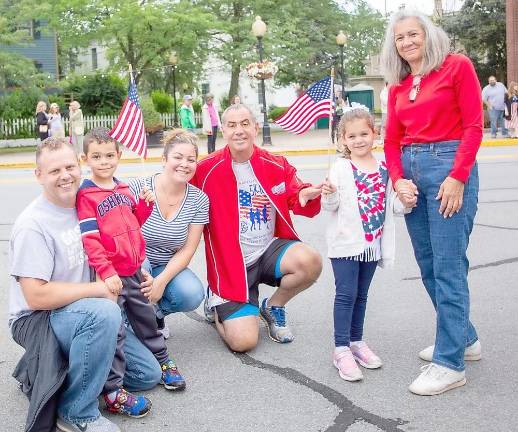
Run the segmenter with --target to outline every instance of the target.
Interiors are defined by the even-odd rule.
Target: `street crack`
[[[247,354],[238,353],[230,352],[245,365],[268,371],[292,382],[303,386],[318,394],[335,406],[339,409],[339,413],[335,418],[333,424],[328,427],[324,432],[343,432],[350,426],[359,422],[366,422],[386,432],[393,432],[404,431],[398,427],[410,423],[399,418],[395,419],[385,418],[372,413],[356,405],[345,396],[331,387],[314,380],[292,368],[286,367],[281,367],[260,361]],[[211,325],[201,316],[195,312],[189,312],[184,314],[194,320],[204,324]]]

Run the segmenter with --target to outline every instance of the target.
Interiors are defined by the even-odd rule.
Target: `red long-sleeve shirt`
[[[452,140],[460,140],[450,176],[462,182],[467,181],[482,139],[483,127],[483,112],[480,85],[471,61],[465,55],[449,54],[438,70],[433,71],[422,78],[419,92],[414,102],[409,101],[409,93],[412,87],[413,76],[409,75],[399,83],[390,86],[388,101],[388,116],[384,146],[387,164],[393,184],[403,176],[401,157],[401,146],[412,144],[429,143]]]
[[[153,203],[146,204],[145,200],[141,199],[136,203],[127,185],[116,180],[116,186],[112,189],[102,189],[90,180],[84,180],[78,192],[76,199],[76,206],[84,248],[90,264],[103,280],[113,275],[126,276],[132,276],[141,265],[145,258],[145,242],[140,228],[152,212]]]

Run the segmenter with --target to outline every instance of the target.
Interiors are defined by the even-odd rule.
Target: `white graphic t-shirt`
[[[256,261],[274,240],[274,236],[276,212],[268,197],[255,176],[249,162],[239,163],[233,161],[233,168],[236,176],[238,187],[238,203],[240,215],[240,241],[246,266]]]

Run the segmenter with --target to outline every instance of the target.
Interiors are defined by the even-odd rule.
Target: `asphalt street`
[[[160,387],[146,393],[153,403],[152,413],[139,420],[110,416],[124,431],[241,432],[275,431],[296,432],[345,432],[404,431],[435,432],[516,431],[516,385],[518,374],[514,361],[518,358],[517,327],[518,294],[518,147],[482,148],[479,154],[480,184],[479,207],[469,249],[472,322],[476,325],[483,348],[483,360],[467,364],[466,374],[468,382],[466,386],[436,397],[418,397],[406,389],[425,363],[418,359],[417,352],[434,341],[435,326],[434,311],[421,283],[403,219],[397,218],[397,260],[394,270],[378,270],[371,286],[364,338],[385,362],[380,370],[365,371],[363,382],[349,383],[341,380],[331,361],[333,346],[332,331],[333,275],[327,258],[319,282],[288,304],[288,320],[296,336],[294,343],[283,345],[272,343],[262,327],[259,346],[247,355],[232,354],[222,343],[213,327],[204,321],[201,308],[195,313],[170,315],[167,319],[172,335],[167,343],[188,383],[184,393],[173,394]],[[2,200],[0,215],[0,319],[5,325],[0,337],[0,384],[3,391],[0,431],[22,431],[28,403],[10,376],[22,351],[10,338],[7,326],[8,291],[8,269],[7,254],[9,233],[17,214],[40,192],[31,170],[0,170],[0,188]],[[314,219],[296,218],[295,223],[301,238],[325,255],[325,230],[327,215],[323,213]],[[328,156],[296,156],[288,158],[298,169],[301,179],[319,183],[325,176]],[[119,178],[154,173],[160,166],[147,164],[144,169],[136,165],[120,166]],[[205,275],[203,249],[201,245],[191,267],[204,281]],[[269,295],[273,289],[262,286],[261,296]]]

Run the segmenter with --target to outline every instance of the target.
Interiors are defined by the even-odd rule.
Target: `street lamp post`
[[[343,31],[340,31],[338,35],[336,36],[336,40],[337,46],[338,44],[340,48],[341,70],[341,82],[342,90],[341,92],[342,100],[346,101],[345,83],[344,60],[344,47],[347,41],[347,37],[344,33]]]
[[[177,101],[176,96],[176,81],[175,72],[178,61],[176,54],[177,53],[173,51],[170,56],[169,59],[169,64],[170,62],[172,68],[173,86],[173,94],[174,116],[174,121],[173,125],[176,129],[179,125],[178,124]]]
[[[261,78],[260,83],[260,93],[262,101],[262,112],[264,117],[263,122],[263,146],[268,146],[272,145],[270,129],[270,126],[268,122],[267,108],[265,96],[265,82],[264,78]],[[267,29],[266,24],[262,20],[260,16],[257,16],[252,26],[252,32],[257,39],[258,40],[257,47],[260,63],[264,62],[263,61],[263,48],[262,39],[265,34]]]

